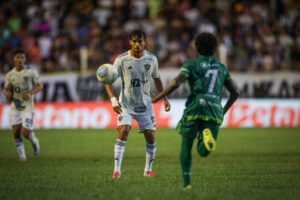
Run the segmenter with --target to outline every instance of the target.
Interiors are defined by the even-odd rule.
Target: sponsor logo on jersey
[[[146,107],[144,106],[140,106],[142,107],[134,107],[134,112],[138,113],[145,112],[146,111]]]

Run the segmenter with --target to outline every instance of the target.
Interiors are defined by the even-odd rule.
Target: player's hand
[[[25,99],[25,101],[30,99],[32,95],[30,94],[32,93],[26,92],[27,93],[23,93],[22,97],[24,101]]]
[[[121,114],[122,112],[121,105],[119,106],[113,107],[114,111],[118,114]]]
[[[171,107],[171,106],[167,99],[164,99],[165,112],[166,110],[167,112],[170,111]]]
[[[12,96],[12,93],[8,91],[7,90],[4,94],[6,98],[8,101],[11,100]]]
[[[118,105],[118,106],[113,107],[114,111],[119,114],[123,113],[122,112],[122,107],[120,103],[118,102],[117,101]]]
[[[122,108],[121,110],[122,107],[118,100],[117,101],[116,97],[112,97],[111,99],[112,105],[113,108],[116,113],[121,114],[122,112]]]

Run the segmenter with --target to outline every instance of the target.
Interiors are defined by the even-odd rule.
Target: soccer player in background
[[[144,172],[144,176],[154,177],[154,173],[152,171],[152,166],[155,156],[156,149],[155,134],[156,127],[155,122],[155,116],[153,106],[151,102],[150,89],[151,77],[153,78],[156,88],[159,92],[163,91],[163,86],[159,75],[157,58],[152,54],[145,50],[146,38],[146,34],[140,30],[134,30],[130,35],[129,41],[131,49],[120,55],[115,59],[114,66],[117,68],[118,74],[121,78],[121,90],[119,100],[115,97],[113,90],[112,85],[105,85],[106,90],[108,95],[111,100],[114,111],[118,114],[118,135],[114,150],[114,169],[113,178],[119,178],[121,175],[121,165],[126,143],[133,119],[137,120],[139,127],[139,132],[144,134],[146,141],[146,160]],[[170,111],[170,104],[165,96],[164,101],[165,110]]]
[[[26,56],[24,50],[15,50],[13,53],[14,68],[9,72],[7,73],[4,87],[3,92],[8,101],[11,101],[11,107],[10,120],[13,130],[14,135],[15,143],[19,157],[21,161],[26,161],[26,156],[24,146],[22,139],[21,134],[33,144],[34,155],[38,155],[40,150],[39,141],[32,130],[33,126],[34,106],[34,94],[35,94],[43,89],[43,86],[41,82],[38,74],[34,70],[30,69],[25,65],[26,61]]]
[[[152,102],[154,103],[163,98],[174,90],[179,87],[180,84],[187,80],[190,92],[185,105],[186,107],[182,117],[176,129],[182,136],[182,143],[181,147],[180,160],[182,171],[184,189],[191,189],[191,170],[192,160],[191,151],[194,139],[198,137],[197,150],[198,154],[204,157],[209,155],[216,147],[216,141],[218,134],[219,127],[222,123],[223,117],[239,96],[239,91],[236,85],[226,67],[217,60],[213,55],[217,47],[217,42],[215,37],[209,33],[201,33],[196,37],[195,44],[197,51],[198,57],[190,60],[184,63],[178,75],[163,92],[152,98]],[[223,86],[231,93],[224,107],[221,106],[221,101]]]

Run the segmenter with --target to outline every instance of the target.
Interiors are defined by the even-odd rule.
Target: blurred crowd
[[[193,40],[198,33],[206,31],[212,33],[217,37],[219,45],[216,55],[231,71],[247,73],[254,72],[300,71],[300,2],[296,0],[258,0],[254,1],[236,0],[144,0],[17,0],[1,1],[0,6],[0,72],[4,73],[11,69],[12,65],[11,52],[17,48],[22,48],[27,52],[28,64],[40,72],[79,71],[85,57],[87,57],[87,68],[93,70],[103,63],[113,63],[116,56],[129,48],[128,36],[131,31],[137,28],[144,30],[147,34],[148,38],[146,49],[154,53],[158,58],[160,68],[179,68],[186,60],[196,56]]]

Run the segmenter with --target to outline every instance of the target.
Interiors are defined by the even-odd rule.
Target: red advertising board
[[[57,103],[35,103],[35,119],[34,124],[35,128],[90,128],[115,128],[117,125],[117,115],[113,110],[109,101],[101,101],[97,102],[79,102]],[[247,99],[237,101],[224,117],[224,121],[221,127],[300,127],[300,101],[296,100],[276,100],[272,99],[266,100],[245,100]],[[156,123],[157,127],[175,127],[180,119],[184,109],[185,100],[170,100],[171,106],[171,112],[165,112],[162,102],[159,102],[154,105],[156,116]],[[10,128],[9,118],[10,108],[10,104],[0,104],[0,129]],[[137,127],[136,121],[133,121],[132,127]]]

